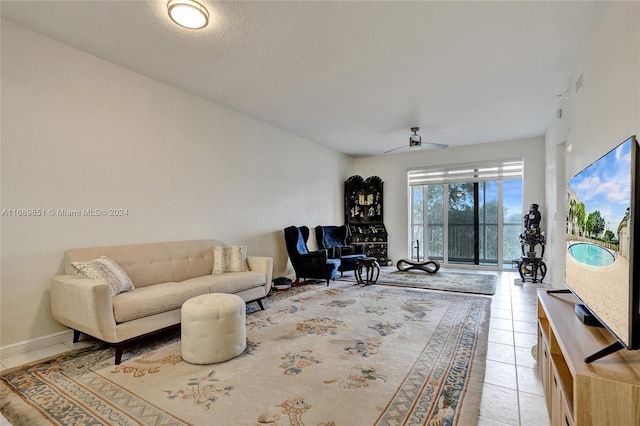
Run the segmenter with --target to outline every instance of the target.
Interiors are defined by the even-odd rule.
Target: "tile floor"
[[[546,406],[542,384],[537,374],[536,363],[531,353],[531,347],[537,343],[537,287],[551,288],[549,284],[535,284],[529,283],[516,285],[513,281],[519,278],[517,272],[502,272],[496,293],[492,300],[487,361],[478,426],[549,426],[550,422]]]
[[[499,273],[499,281],[497,291],[492,300],[491,316],[486,370],[478,426],[546,426],[550,424],[541,383],[537,375],[536,363],[531,354],[531,348],[536,342],[537,328],[536,303],[536,287],[549,287],[549,284],[532,284],[516,285],[513,281],[519,277],[516,272],[506,271]],[[0,360],[0,371],[48,357],[89,344],[81,342],[75,345],[69,342],[59,344],[30,353]],[[0,426],[10,425],[8,421],[0,415]]]

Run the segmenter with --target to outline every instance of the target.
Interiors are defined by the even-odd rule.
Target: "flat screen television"
[[[577,310],[586,308],[585,316],[590,314],[617,339],[613,344],[585,358],[585,362],[590,362],[622,349],[637,350],[640,346],[640,245],[636,245],[640,228],[640,190],[639,149],[636,137],[632,136],[568,180],[567,191],[567,226],[566,285],[580,300],[582,304]]]

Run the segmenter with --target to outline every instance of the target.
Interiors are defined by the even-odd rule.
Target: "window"
[[[444,264],[469,265],[483,265],[501,268],[505,265],[511,265],[511,261],[520,257],[519,235],[522,227],[522,160],[511,160],[481,164],[413,170],[408,172],[408,182],[410,193],[410,257],[415,260],[427,258],[442,260]]]

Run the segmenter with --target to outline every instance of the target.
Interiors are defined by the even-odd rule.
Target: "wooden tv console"
[[[565,426],[640,425],[640,351],[622,350],[590,363],[585,363],[583,359],[616,341],[611,334],[602,328],[584,325],[573,311],[578,300],[574,295],[561,293],[547,294],[546,290],[538,289],[538,341],[537,350],[538,370],[543,384],[546,401],[552,424]]]

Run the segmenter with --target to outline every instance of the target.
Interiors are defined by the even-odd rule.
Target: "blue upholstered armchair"
[[[305,226],[299,227],[291,226],[284,229],[284,234],[287,251],[298,280],[308,278],[322,279],[327,281],[327,285],[329,285],[329,280],[334,279],[340,264],[340,259],[330,259],[327,250],[323,249],[316,251],[308,251],[307,243],[309,236],[309,228]]]
[[[315,231],[317,241],[320,249],[328,249],[329,258],[341,259],[341,264],[339,268],[341,275],[345,271],[354,270],[358,259],[366,257],[365,252],[365,244],[360,244],[352,245],[348,243],[348,234],[346,224],[339,226],[316,226]]]

